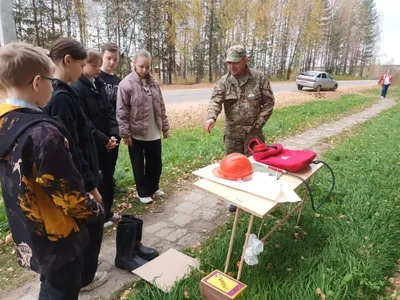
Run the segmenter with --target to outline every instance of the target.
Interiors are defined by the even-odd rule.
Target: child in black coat
[[[118,214],[114,214],[111,210],[114,198],[113,172],[114,168],[114,162],[110,151],[118,146],[119,135],[117,123],[114,110],[108,99],[104,81],[99,76],[102,63],[102,56],[97,50],[89,49],[85,65],[81,77],[74,83],[71,86],[78,96],[80,106],[87,117],[87,121],[95,141],[97,150],[98,163],[102,178],[99,185],[99,190],[103,200],[106,216],[106,222],[113,220],[117,220],[120,218]]]
[[[61,37],[54,42],[50,50],[49,55],[54,64],[54,77],[53,92],[50,101],[43,111],[49,116],[62,122],[66,129],[69,136],[68,141],[70,145],[72,158],[81,174],[83,178],[85,190],[91,194],[98,202],[102,203],[102,198],[97,188],[100,177],[99,169],[97,163],[97,155],[96,146],[85,116],[79,105],[77,96],[71,88],[70,83],[75,82],[79,77],[87,56],[86,50],[81,43],[70,37]],[[81,282],[82,290],[90,290],[96,288],[105,283],[108,277],[107,272],[97,272],[98,258],[100,251],[103,235],[104,216],[96,222],[88,225],[89,236],[87,241],[87,246],[84,251],[83,256],[83,263],[81,275]]]

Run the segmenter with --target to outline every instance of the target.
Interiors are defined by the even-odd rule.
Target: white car
[[[298,75],[296,79],[296,83],[298,90],[302,90],[304,87],[311,88],[318,92],[322,90],[330,90],[335,91],[338,87],[338,82],[331,77],[329,73],[317,71],[305,71],[307,72],[302,72]]]

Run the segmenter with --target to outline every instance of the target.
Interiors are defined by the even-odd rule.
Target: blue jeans
[[[390,84],[387,85],[383,84],[382,86],[382,90],[381,95],[384,99],[385,98]]]

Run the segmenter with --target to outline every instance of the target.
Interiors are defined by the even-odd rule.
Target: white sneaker
[[[150,197],[139,197],[140,202],[145,203],[143,204],[148,204],[153,202],[153,199]]]
[[[111,221],[108,221],[104,223],[103,228],[105,228],[113,226],[115,224]]]
[[[114,212],[112,217],[109,219],[112,221],[119,221],[121,219],[121,215],[117,213]]]
[[[160,189],[159,189],[152,195],[155,197],[162,197],[166,194]]]
[[[90,291],[99,287],[105,283],[108,279],[108,275],[107,272],[96,272],[93,281],[88,285],[80,289],[82,290],[79,291]]]

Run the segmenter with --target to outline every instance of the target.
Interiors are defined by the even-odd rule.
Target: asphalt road
[[[164,100],[166,104],[175,104],[192,102],[193,103],[207,103],[211,97],[212,89],[210,88],[204,88],[200,89],[189,89],[168,91],[164,91],[163,94]],[[271,84],[274,94],[288,92],[297,92],[297,87],[294,81],[287,83],[281,83]],[[338,81],[340,91],[340,87],[365,86],[371,86],[377,84],[377,80],[357,80],[353,81]]]

